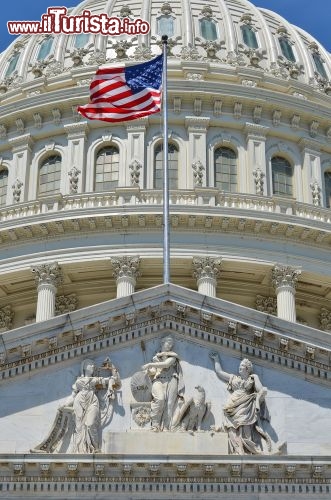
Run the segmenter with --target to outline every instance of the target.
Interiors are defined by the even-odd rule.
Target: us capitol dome
[[[70,366],[111,346],[119,351],[139,340],[144,351],[144,337],[174,328],[176,336],[187,335],[206,346],[215,327],[225,334],[221,344],[235,357],[247,356],[262,367],[272,364],[287,376],[311,380],[325,391],[330,379],[331,283],[331,55],[317,40],[276,13],[257,7],[246,0],[173,0],[169,3],[158,0],[86,0],[68,11],[70,15],[78,15],[88,8],[93,14],[144,19],[151,24],[151,34],[134,36],[70,35],[21,35],[0,56],[0,277],[0,374],[9,388],[44,370],[56,377],[56,366]],[[134,121],[113,124],[87,120],[77,113],[77,106],[89,102],[89,85],[99,65],[133,65],[148,60],[161,53],[161,35],[168,35],[168,148],[170,187],[170,284],[162,284],[163,252],[163,163],[162,116],[158,114]],[[4,447],[0,443],[0,453],[27,453],[24,445]],[[149,327],[166,310],[163,326]],[[14,457],[12,474],[21,474],[18,459]],[[40,435],[34,434],[28,447],[36,445]],[[289,467],[281,477],[296,477]],[[51,421],[46,420],[42,428],[46,436]],[[201,325],[194,335],[194,320]],[[305,454],[315,453],[310,443]],[[230,477],[237,475],[233,464]],[[294,444],[291,453],[299,454]],[[24,410],[19,406],[12,414]]]

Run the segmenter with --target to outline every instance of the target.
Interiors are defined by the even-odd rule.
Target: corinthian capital
[[[210,278],[215,279],[219,276],[222,262],[222,258],[202,257],[193,257],[193,276],[198,280],[205,278]]]
[[[60,267],[57,262],[47,264],[43,264],[36,266],[31,269],[33,274],[35,278],[35,282],[37,286],[45,284],[50,284],[56,287],[61,284],[63,280],[62,271]]]
[[[299,277],[301,273],[301,270],[293,268],[289,266],[275,265],[272,271],[272,283],[275,288],[276,289],[280,287],[284,287],[286,286],[290,287],[295,288]]]
[[[111,258],[112,268],[113,266],[113,278],[117,279],[125,277],[134,279],[135,281],[140,275],[139,269],[140,261],[140,257],[125,256],[121,257]]]

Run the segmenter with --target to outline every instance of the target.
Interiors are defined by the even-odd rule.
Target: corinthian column
[[[222,260],[221,258],[203,257],[193,257],[193,277],[197,278],[198,292],[206,296],[216,297],[217,276],[219,277]]]
[[[116,280],[117,288],[117,298],[130,295],[134,292],[136,283],[136,279],[140,276],[139,268],[140,262],[140,258],[138,257],[122,256],[124,257],[111,258],[113,269],[113,276]]]
[[[37,303],[36,322],[45,321],[55,316],[55,303],[57,287],[63,280],[61,269],[57,262],[47,264],[43,264],[32,268],[32,271],[35,276],[35,281],[37,286],[38,296]]]
[[[292,322],[296,322],[295,293],[295,289],[298,278],[301,273],[300,269],[295,269],[289,266],[276,265],[273,269],[272,274],[272,282],[277,295],[277,316],[281,318]]]

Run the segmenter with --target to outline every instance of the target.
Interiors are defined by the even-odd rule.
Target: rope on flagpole
[[[162,80],[163,92],[163,236],[164,240],[163,245],[163,283],[167,285],[170,281],[170,235],[169,212],[169,183],[168,160],[168,124],[167,101],[167,44],[168,38],[167,34],[162,36],[163,52],[163,76]]]

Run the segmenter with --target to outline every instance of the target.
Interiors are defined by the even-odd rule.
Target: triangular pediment
[[[290,452],[298,454],[300,450],[307,450],[311,453],[321,454],[325,448],[325,439],[316,440],[309,423],[311,418],[318,420],[328,429],[329,425],[329,382],[330,376],[328,340],[329,334],[273,317],[220,299],[208,297],[182,287],[170,284],[159,286],[124,297],[109,301],[3,334],[2,398],[5,403],[2,407],[1,415],[6,437],[0,443],[2,453],[18,451],[24,453],[30,450],[68,452],[69,442],[49,445],[47,439],[58,411],[70,395],[72,385],[80,374],[82,361],[91,358],[104,376],[102,364],[109,357],[119,371],[122,384],[116,395],[116,404],[105,432],[149,431],[149,423],[145,429],[131,417],[136,407],[143,413],[141,402],[146,403],[136,396],[132,388],[132,380],[159,350],[162,337],[171,335],[181,364],[185,383],[185,401],[191,400],[196,386],[202,386],[210,408],[209,420],[202,423],[203,430],[221,429],[223,408],[227,395],[227,387],[216,375],[210,354],[215,351],[223,363],[223,369],[236,375],[241,358],[248,358],[254,363],[254,368],[268,392],[268,404],[272,419],[269,431],[275,442],[287,441]],[[48,445],[40,448],[46,439]]]

